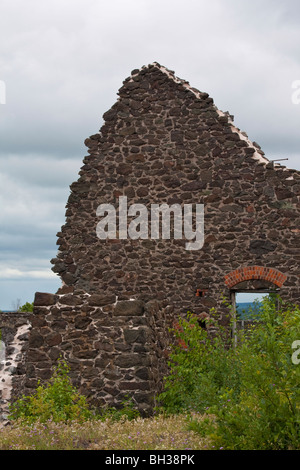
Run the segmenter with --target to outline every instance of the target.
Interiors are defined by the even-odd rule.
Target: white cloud
[[[56,278],[56,276],[52,271],[48,270],[41,270],[23,271],[13,268],[1,268],[0,266],[0,278],[8,280],[15,279],[21,279],[21,278],[25,280],[32,279],[52,279]]]

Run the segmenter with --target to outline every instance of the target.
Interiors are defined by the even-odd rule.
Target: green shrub
[[[108,419],[112,421],[119,421],[125,419],[130,421],[134,420],[140,416],[140,414],[133,401],[127,394],[124,399],[121,403],[121,408],[111,407],[107,407],[102,410],[100,417],[103,421],[104,420]]]
[[[64,360],[60,359],[48,384],[38,386],[34,394],[29,396],[24,396],[11,405],[11,410],[10,420],[19,419],[30,424],[36,421],[45,422],[49,420],[56,422],[66,422],[74,420],[81,421],[94,417],[86,401],[86,397],[79,394],[77,390],[72,386],[71,381],[68,375],[69,371],[69,367]]]
[[[200,412],[205,412],[208,407],[218,403],[220,395],[228,391],[234,395],[239,393],[240,367],[239,360],[235,350],[231,346],[232,340],[225,329],[218,327],[218,334],[211,338],[208,331],[200,326],[195,315],[188,313],[187,319],[179,319],[177,327],[173,331],[176,339],[169,358],[170,373],[165,379],[164,390],[158,398],[164,410],[169,413],[176,413],[190,409]],[[209,326],[214,326],[215,321],[211,318]]]
[[[33,303],[26,302],[26,303],[17,310],[20,312],[33,312]]]
[[[249,336],[241,341],[238,348],[241,366],[241,380],[240,393],[237,400],[226,401],[226,397],[217,407],[212,407],[210,412],[216,416],[216,428],[212,435],[216,446],[220,445],[230,449],[248,449],[252,450],[263,449],[300,449],[300,367],[292,363],[292,345],[294,341],[300,339],[300,311],[298,306],[291,307],[282,304],[278,310],[273,299],[266,299],[263,303],[263,311],[261,315],[261,321],[256,324]]]
[[[228,346],[227,338],[222,334],[217,338],[210,341],[206,332],[197,326],[195,318],[191,317],[183,323],[178,335],[182,343],[186,345],[186,349],[177,345],[171,355],[171,373],[166,379],[164,392],[161,396],[165,409],[172,412],[182,409],[191,409],[201,412],[205,411],[209,417],[200,422],[192,421],[190,427],[209,439],[215,448],[246,450],[273,449],[300,449],[300,366],[293,363],[292,358],[294,341],[300,340],[300,307],[285,305],[280,299],[266,298],[263,302],[260,318],[247,334],[241,334],[235,348]]]

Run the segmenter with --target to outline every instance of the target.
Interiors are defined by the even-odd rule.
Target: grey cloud
[[[2,158],[0,161],[0,173],[6,179],[10,178],[15,184],[22,188],[26,187],[30,188],[36,194],[37,189],[32,187],[41,187],[42,193],[37,196],[41,196],[45,199],[57,200],[61,201],[61,197],[65,194],[70,184],[78,177],[78,173],[82,164],[82,158],[77,158],[70,159],[65,158],[57,159],[50,154],[39,155],[33,154],[11,154],[5,155],[2,151]]]

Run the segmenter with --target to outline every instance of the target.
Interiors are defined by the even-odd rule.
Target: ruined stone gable
[[[105,122],[100,131],[86,140],[89,156],[85,157],[78,181],[72,184],[66,212],[66,223],[59,234],[60,250],[52,269],[61,276],[65,284],[76,291],[81,290],[89,294],[103,292],[116,295],[120,299],[167,299],[177,305],[178,311],[183,312],[188,308],[200,309],[217,305],[217,296],[224,288],[224,276],[237,268],[256,265],[275,268],[289,275],[287,283],[291,296],[297,298],[299,291],[299,180],[300,172],[269,163],[257,144],[253,144],[231,121],[231,116],[218,110],[209,95],[198,91],[157,63],[132,72],[119,91],[119,99],[104,115]],[[106,203],[117,205],[119,196],[127,196],[128,204],[142,203],[148,206],[152,203],[180,204],[203,203],[205,208],[205,245],[200,251],[186,251],[184,240],[98,240],[96,234],[96,211],[99,204]],[[205,299],[194,299],[198,288],[208,291]]]
[[[150,410],[153,405],[153,396],[161,389],[163,376],[166,372],[166,355],[171,339],[167,330],[177,316],[186,314],[187,310],[197,313],[209,312],[214,306],[219,322],[228,323],[229,311],[222,303],[223,296],[229,300],[235,289],[276,290],[284,297],[296,303],[300,301],[299,274],[299,259],[300,172],[286,168],[268,160],[257,143],[253,143],[234,124],[230,115],[217,109],[211,97],[193,88],[164,67],[156,63],[132,72],[119,91],[119,99],[104,115],[104,123],[99,132],[85,140],[89,153],[84,159],[78,180],[72,184],[66,210],[66,221],[58,235],[59,252],[52,261],[54,270],[64,282],[57,294],[37,294],[27,355],[27,372],[24,378],[24,389],[32,390],[39,378],[46,379],[52,366],[61,352],[71,365],[73,382],[95,403],[117,403],[129,393],[142,410]],[[204,244],[199,250],[186,250],[186,238],[152,239],[150,224],[148,237],[132,239],[116,231],[115,238],[99,239],[96,231],[100,218],[97,214],[98,205],[109,204],[116,208],[126,195],[128,205],[141,204],[150,210],[151,204],[204,205]]]

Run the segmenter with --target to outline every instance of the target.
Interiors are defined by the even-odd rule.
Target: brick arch
[[[274,284],[279,287],[281,287],[287,278],[287,276],[279,271],[273,268],[269,268],[261,266],[248,266],[244,267],[241,267],[231,272],[224,276],[226,287],[231,288],[237,284],[244,281],[253,279],[258,280],[265,280],[270,282]]]

